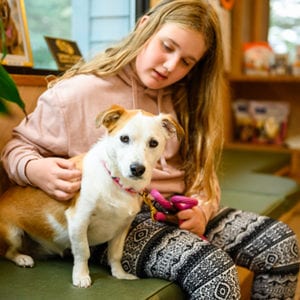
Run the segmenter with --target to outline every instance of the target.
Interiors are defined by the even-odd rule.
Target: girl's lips
[[[161,80],[163,79],[167,79],[167,76],[164,75],[157,71],[158,70],[153,69],[153,71],[155,78],[157,78]]]

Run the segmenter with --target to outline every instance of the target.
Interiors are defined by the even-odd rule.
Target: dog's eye
[[[125,135],[122,135],[121,137],[120,135],[120,139],[122,143],[129,143],[129,136]]]
[[[158,141],[157,140],[151,139],[149,142],[149,146],[152,148],[154,148],[158,146]]]

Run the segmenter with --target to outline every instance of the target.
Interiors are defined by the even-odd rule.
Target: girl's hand
[[[206,217],[200,206],[198,205],[199,206],[195,206],[190,209],[183,210],[177,213],[177,217],[180,219],[179,226],[180,229],[184,229],[192,232],[199,236],[201,236],[204,234],[206,225],[207,224],[206,219]]]
[[[75,163],[69,160],[60,158],[44,158],[40,159],[34,160],[29,161],[26,167],[26,175],[29,180],[34,186],[38,187],[44,191],[51,196],[58,200],[64,201],[69,200],[79,191],[81,184],[81,171],[75,168]]]

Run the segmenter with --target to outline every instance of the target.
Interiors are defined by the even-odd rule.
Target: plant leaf
[[[9,112],[5,104],[4,100],[12,102],[18,105],[22,110],[25,115],[25,116],[27,120],[27,114],[25,108],[25,104],[21,98],[16,85],[15,83],[9,74],[2,65],[1,63],[7,53],[6,40],[6,34],[4,30],[2,19],[0,17],[0,39],[2,47],[1,52],[2,50],[2,56],[0,59],[0,112],[7,114],[9,114]]]
[[[2,113],[6,115],[9,115],[10,113],[8,109],[5,104],[5,103],[2,99],[1,97],[0,100],[0,113]]]
[[[25,108],[25,104],[21,98],[15,83],[11,77],[1,64],[0,65],[0,98],[3,100],[9,101],[14,103],[18,105],[22,110],[24,113],[26,117],[27,115]]]

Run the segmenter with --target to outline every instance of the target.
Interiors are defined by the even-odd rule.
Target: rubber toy
[[[150,208],[151,216],[153,220],[161,222],[166,222],[175,224],[179,224],[180,220],[178,219],[177,214],[180,211],[191,208],[198,205],[198,200],[193,198],[188,197],[181,195],[174,195],[167,199],[156,189],[152,189],[150,193],[152,199],[149,197],[144,197],[144,201]]]

